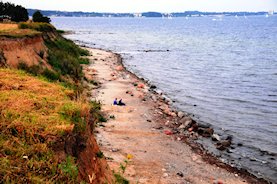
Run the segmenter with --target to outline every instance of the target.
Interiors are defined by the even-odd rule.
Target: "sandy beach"
[[[87,77],[100,83],[92,92],[92,98],[101,102],[103,111],[108,121],[98,126],[95,133],[98,143],[106,158],[111,169],[116,172],[119,171],[120,164],[124,162],[128,153],[132,157],[129,162],[124,176],[132,183],[227,183],[231,184],[248,183],[260,183],[259,181],[250,176],[222,163],[215,158],[209,159],[197,148],[192,145],[186,145],[187,139],[173,132],[170,127],[174,122],[178,121],[178,114],[170,110],[167,103],[151,92],[150,87],[140,80],[134,75],[126,70],[122,64],[119,55],[110,52],[97,49],[89,49],[92,55],[90,56],[91,64],[86,70]],[[126,106],[116,106],[112,105],[114,98],[122,99]]]

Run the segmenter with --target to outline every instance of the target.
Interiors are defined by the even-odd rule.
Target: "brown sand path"
[[[142,97],[148,94],[147,89],[139,89],[132,84],[138,80],[132,75],[120,68],[115,54],[97,49],[90,49],[92,55],[90,59],[93,62],[90,67],[91,74],[95,74],[96,80],[102,83],[100,87],[93,96],[103,104],[102,109],[105,113],[107,117],[114,115],[116,119],[108,119],[108,123],[104,123],[105,127],[98,127],[96,136],[101,149],[106,157],[112,159],[107,161],[111,168],[116,172],[120,170],[119,165],[124,162],[127,154],[132,154],[133,156],[124,175],[132,183],[151,183],[155,184],[162,183],[212,183],[216,182],[240,184],[241,183],[247,183],[244,179],[233,173],[227,171],[214,165],[211,165],[203,161],[200,155],[195,154],[188,145],[174,139],[174,136],[165,135],[162,130],[155,128],[158,124],[156,120],[157,114],[154,107],[154,101],[149,99],[143,102]],[[127,105],[125,106],[113,106],[112,103],[115,97],[122,98]],[[126,94],[126,90],[133,91],[133,96]]]

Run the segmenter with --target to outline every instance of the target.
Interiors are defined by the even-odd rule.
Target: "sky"
[[[214,11],[218,12],[229,11],[266,11],[273,10],[277,11],[277,0],[7,0],[1,0],[4,2],[9,2],[21,5],[27,8],[46,10],[78,11],[97,12],[137,13],[142,12],[149,11],[168,12],[182,12],[191,10],[206,11]]]

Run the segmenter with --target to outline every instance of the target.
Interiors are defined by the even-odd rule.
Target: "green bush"
[[[52,71],[46,68],[42,73],[42,77],[43,76],[50,80],[55,81],[59,80],[60,79],[60,75],[59,74]]]
[[[73,42],[69,40],[60,37],[54,41],[49,40],[45,42],[49,50],[48,51],[48,62],[55,70],[59,72],[63,75],[68,75],[74,79],[75,80],[80,80],[83,76],[82,69],[80,64],[86,63],[90,62],[86,59],[80,57],[86,54],[88,54],[87,51],[86,51],[82,49]]]
[[[34,11],[33,17],[32,15],[33,19],[34,22],[39,22],[50,23],[51,21],[51,19],[49,17],[45,16],[42,15],[40,11],[36,11],[35,13]]]
[[[86,64],[86,65],[90,63],[89,59],[87,58],[80,58],[79,61],[80,64]]]

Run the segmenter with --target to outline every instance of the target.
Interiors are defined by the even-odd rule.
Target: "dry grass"
[[[18,24],[5,24],[1,23],[0,26],[0,36],[8,37],[13,38],[19,38],[27,36],[31,37],[34,36],[41,34],[40,32],[34,30],[26,29],[20,29],[18,28]]]
[[[31,76],[22,71],[6,69],[0,69],[0,183],[39,183],[72,182],[76,181],[76,173],[72,177],[70,172],[63,172],[63,170],[74,168],[71,163],[63,164],[55,155],[55,151],[53,147],[63,136],[77,127],[83,127],[77,123],[83,123],[87,121],[90,113],[90,103],[72,101],[70,97],[73,93],[73,91],[54,83],[51,83],[43,79]],[[61,165],[71,167],[64,169]]]
[[[16,24],[10,24],[6,23],[8,24],[2,23],[0,23],[0,31],[6,30],[17,29],[18,29],[18,25]]]

